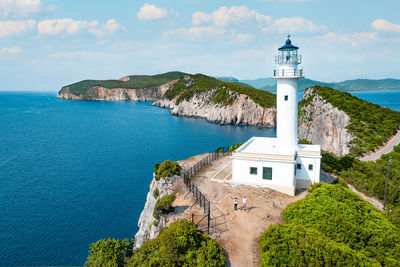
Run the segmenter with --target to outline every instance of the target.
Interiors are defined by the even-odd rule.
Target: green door
[[[270,180],[272,180],[272,168],[268,167],[263,167],[263,179]]]

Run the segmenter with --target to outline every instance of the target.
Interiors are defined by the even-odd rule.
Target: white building
[[[232,176],[231,183],[267,187],[286,194],[294,195],[296,188],[308,188],[311,184],[320,182],[320,172],[321,150],[320,145],[307,145],[299,144],[298,139],[298,80],[304,78],[302,69],[298,69],[298,66],[301,62],[301,57],[298,53],[298,47],[291,44],[290,36],[289,35],[285,45],[279,48],[279,52],[275,59],[277,66],[273,78],[277,79],[277,138],[257,137],[253,137],[237,149],[232,156]]]

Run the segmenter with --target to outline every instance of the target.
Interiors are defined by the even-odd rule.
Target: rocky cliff
[[[163,179],[156,180],[153,174],[153,179],[150,185],[150,189],[147,195],[146,202],[141,214],[138,222],[139,230],[135,236],[135,248],[139,247],[148,239],[152,239],[157,237],[163,227],[167,226],[170,222],[170,218],[172,214],[160,214],[159,220],[155,219],[153,215],[155,206],[157,200],[167,195],[174,193],[173,186],[174,182],[178,180],[181,176],[174,176]],[[155,191],[158,191],[158,197],[156,197]],[[180,212],[177,209],[176,212]]]
[[[171,88],[178,80],[174,80],[155,87],[133,89],[127,88],[108,88],[97,86],[91,87],[83,93],[79,94],[72,93],[68,86],[62,88],[58,94],[58,98],[62,99],[75,100],[95,100],[118,101],[154,101],[163,97],[167,90]]]
[[[171,99],[164,97],[160,100],[158,100],[152,105],[160,107],[171,109],[171,115],[202,118],[215,123],[223,124],[246,125],[271,127],[275,127],[276,123],[276,107],[263,107],[248,96],[248,95],[229,90],[224,88],[224,94],[228,95],[229,101],[225,102],[216,103],[215,98],[221,88],[216,87],[209,90],[200,91],[192,94],[190,98],[179,99],[181,95],[178,95]],[[195,85],[196,81],[188,75],[183,78],[185,87],[189,88]]]
[[[351,142],[355,137],[346,129],[350,122],[350,117],[344,112],[335,107],[318,94],[318,91],[314,88],[310,88],[305,91],[302,102],[299,105],[299,124],[298,133],[299,139],[305,139],[314,144],[319,144],[323,150],[333,153],[338,156],[342,156],[347,154],[350,152]]]

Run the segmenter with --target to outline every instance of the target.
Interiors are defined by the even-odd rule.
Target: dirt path
[[[228,254],[229,261],[231,266],[259,266],[258,237],[272,224],[283,223],[282,212],[287,205],[304,197],[306,194],[306,191],[293,197],[288,196],[266,188],[257,188],[248,186],[232,185],[228,183],[213,181],[209,179],[219,173],[223,168],[228,167],[226,163],[229,157],[222,157],[214,162],[201,173],[192,180],[198,187],[213,203],[224,216],[224,220],[227,228],[221,227],[227,231],[212,233],[211,237],[221,244]],[[247,197],[247,210],[234,210],[234,197],[238,197],[239,207],[242,205],[242,197]]]
[[[399,144],[400,142],[400,129],[395,136],[391,137],[387,143],[376,151],[369,155],[363,156],[365,157],[360,158],[361,161],[375,161],[379,159],[383,155],[391,152],[392,150],[393,152],[393,147]]]
[[[360,192],[354,188],[354,186],[347,184],[348,187],[354,192],[360,196],[366,201],[370,203],[376,208],[382,211],[383,211],[383,204],[378,200],[372,197],[370,197],[361,192]]]

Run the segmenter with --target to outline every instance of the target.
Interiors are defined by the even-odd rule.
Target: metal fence
[[[199,172],[221,156],[229,155],[232,152],[229,152],[229,146],[225,147],[219,147],[215,152],[211,153],[191,167],[187,170],[183,169],[182,174],[183,179],[186,186],[188,187],[189,191],[187,195],[192,194],[195,199],[195,201],[191,207],[192,208],[195,204],[199,204],[205,214],[200,215],[192,214],[192,221],[196,226],[199,230],[203,230],[207,229],[207,233],[210,233],[211,213],[211,207],[212,203],[198,188],[192,181],[191,178],[195,176]],[[205,221],[206,217],[208,219]]]

